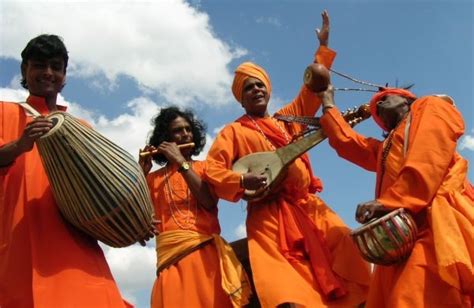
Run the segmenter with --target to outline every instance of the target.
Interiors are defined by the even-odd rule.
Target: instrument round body
[[[316,92],[321,92],[326,90],[330,82],[330,75],[328,69],[321,64],[317,63],[312,63],[305,69],[304,76],[304,83],[311,91]]]
[[[268,185],[258,190],[245,190],[244,193],[243,199],[247,200],[256,201],[260,200],[266,197],[274,186],[278,185],[279,181],[284,177],[284,172],[285,167],[281,158],[276,152],[257,152],[245,156],[236,161],[233,165],[232,169],[233,171],[241,174],[250,173],[261,175],[266,175]]]
[[[390,265],[400,263],[407,259],[410,255],[416,240],[418,231],[414,220],[410,214],[402,208],[400,208],[389,213],[377,219],[372,220],[361,227],[353,231],[351,235],[362,256],[368,261],[380,265]]]
[[[139,165],[130,154],[85,124],[65,112],[54,112],[46,117],[53,121],[53,128],[46,134],[37,140],[37,145],[59,209],[64,218],[73,225],[98,240],[112,247],[124,247],[145,239],[153,228],[153,211],[152,202],[144,175]]]

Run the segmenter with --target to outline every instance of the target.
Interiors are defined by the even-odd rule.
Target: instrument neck
[[[280,157],[284,165],[288,164],[290,163],[310,149],[318,144],[327,138],[322,129],[318,129],[313,133],[298,140],[286,146],[277,149],[276,152]]]

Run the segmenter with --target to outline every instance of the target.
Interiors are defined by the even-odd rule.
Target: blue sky
[[[416,83],[413,92],[419,96],[443,92],[453,97],[465,120],[466,133],[459,143],[459,152],[472,162],[474,147],[473,57],[474,7],[472,0],[428,1],[385,0],[375,1],[336,0],[330,1],[197,1],[185,2],[181,0],[147,1],[20,1],[0,0],[0,100],[23,100],[26,94],[19,85],[19,55],[29,39],[41,33],[54,33],[62,36],[70,52],[67,85],[61,97],[70,107],[70,112],[91,122],[97,129],[136,156],[137,150],[145,144],[151,117],[162,107],[171,104],[192,108],[208,125],[208,148],[219,129],[242,114],[243,110],[234,100],[230,91],[233,71],[239,63],[250,60],[263,66],[270,74],[273,90],[269,108],[274,111],[293,98],[301,86],[303,71],[310,62],[318,44],[314,29],[321,26],[321,10],[328,9],[331,20],[330,46],[338,52],[333,68],[359,79],[379,84],[402,85]],[[310,151],[314,171],[326,185],[321,197],[353,228],[358,226],[353,217],[356,204],[373,198],[375,176],[337,157],[325,141]],[[135,246],[123,249],[104,248],[110,265],[124,295],[141,307],[147,307],[154,274],[154,242],[145,247]],[[244,235],[245,203],[220,202],[220,218],[223,236],[230,242]],[[336,103],[343,109],[364,103],[371,97],[369,92],[336,92]],[[381,131],[370,119],[355,128],[360,132],[375,137],[381,137]],[[334,75],[331,80],[336,87],[361,87]],[[473,182],[474,175],[472,167],[468,175]]]

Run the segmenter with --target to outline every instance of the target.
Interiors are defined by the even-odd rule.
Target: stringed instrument
[[[258,152],[247,155],[237,160],[232,167],[233,171],[241,174],[252,173],[267,176],[267,185],[257,190],[244,190],[243,199],[250,201],[258,201],[268,196],[278,185],[285,177],[285,171],[290,164],[296,159],[327,138],[321,127],[312,133],[300,139],[274,151]],[[351,109],[342,114],[344,118],[352,127],[370,117],[370,111],[369,104],[365,104]]]

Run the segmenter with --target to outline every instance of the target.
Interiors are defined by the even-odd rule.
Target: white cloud
[[[23,89],[0,88],[0,97],[2,101],[7,101],[16,102],[25,101],[28,96],[28,91],[27,91]]]
[[[151,116],[156,114],[160,108],[157,104],[146,98],[141,97],[134,99],[128,103],[130,113],[123,114],[113,119],[109,119],[104,116],[101,116],[93,122],[94,126],[97,130],[128,151],[135,157],[137,157],[140,148],[143,148],[146,143],[148,134],[152,128],[150,121]]]
[[[459,149],[462,150],[466,149],[472,151],[474,151],[474,135],[464,135],[460,141],[459,145]]]
[[[232,77],[226,66],[233,60],[247,53],[240,46],[230,46],[216,36],[210,24],[208,15],[182,0],[148,1],[105,1],[101,0],[79,1],[64,1],[3,1],[0,22],[0,36],[3,42],[0,55],[17,59],[28,40],[41,33],[54,33],[63,37],[70,54],[69,75],[88,77],[91,83],[97,85],[92,77],[105,75],[110,83],[104,87],[110,87],[121,74],[129,76],[138,82],[140,87],[161,95],[170,103],[184,105],[197,100],[211,104],[220,104],[228,102],[231,98],[228,94]]]
[[[240,224],[239,224],[235,230],[234,229],[234,234],[235,234],[237,239],[239,239],[247,237],[246,231],[246,227],[244,222]]]
[[[137,244],[123,248],[113,248],[100,244],[103,250],[112,273],[115,280],[119,286],[123,296],[127,301],[136,303],[136,292],[144,290],[151,290],[156,276],[156,252],[154,247],[143,247]]]

